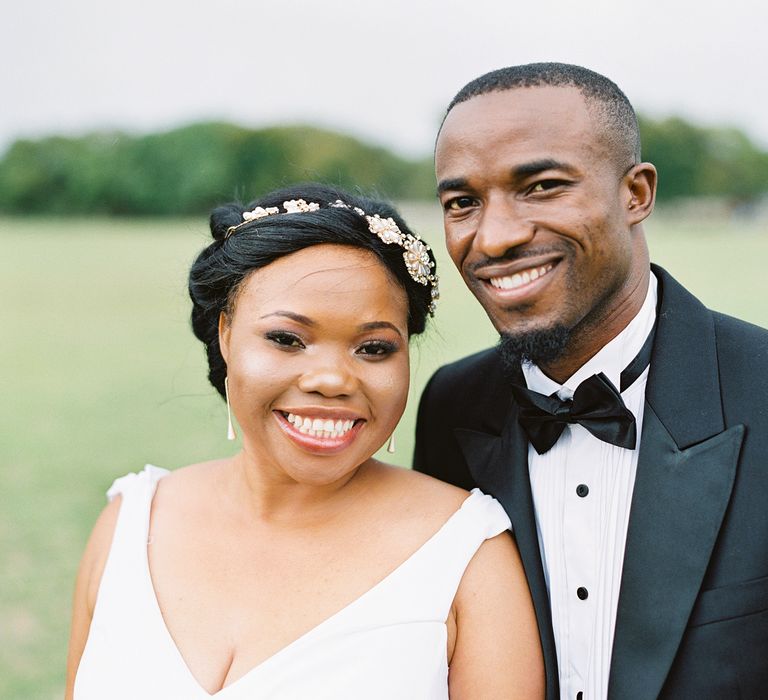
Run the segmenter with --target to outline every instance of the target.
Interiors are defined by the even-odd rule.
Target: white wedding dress
[[[151,502],[157,483],[168,471],[149,465],[142,472],[119,478],[108,492],[110,499],[122,493],[122,501],[111,548],[101,581],[87,643],[76,675],[74,700],[204,700],[212,697],[221,700],[271,699],[280,700],[444,700],[448,698],[447,633],[445,621],[466,566],[483,541],[511,527],[509,519],[498,502],[476,490],[430,539],[388,576],[351,603],[213,695],[204,690],[192,676],[165,625],[150,578],[147,549]]]

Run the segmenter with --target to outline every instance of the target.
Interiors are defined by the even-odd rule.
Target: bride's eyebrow
[[[402,334],[398,328],[393,324],[389,322],[385,321],[376,321],[362,324],[358,327],[361,332],[376,330],[385,328],[393,330],[395,332],[402,338]]]
[[[303,315],[288,311],[280,310],[259,317],[263,319],[276,316],[284,317],[306,326],[314,326],[317,324],[311,319]]]

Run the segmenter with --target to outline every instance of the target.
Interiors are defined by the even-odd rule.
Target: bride
[[[96,523],[80,566],[75,594],[66,697],[80,700],[245,698],[312,699],[543,698],[543,666],[532,604],[507,517],[497,501],[376,460],[371,456],[390,438],[403,412],[409,385],[409,338],[423,331],[438,294],[432,253],[388,205],[316,184],[274,192],[247,206],[231,205],[216,209],[211,216],[212,243],[200,253],[189,274],[193,329],[208,351],[209,377],[238,425],[243,447],[235,456],[170,471],[152,466],[117,480],[108,493],[111,500]]]

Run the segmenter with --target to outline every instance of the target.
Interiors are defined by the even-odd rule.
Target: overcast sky
[[[511,64],[551,60],[579,63],[605,74],[618,83],[638,109],[655,116],[676,113],[706,124],[729,124],[741,127],[768,149],[768,40],[768,3],[746,0],[717,3],[687,0],[633,2],[600,0],[545,1],[481,0],[280,1],[110,0],[4,0],[0,32],[0,150],[17,137],[116,128],[144,132],[204,119],[224,119],[251,126],[302,122],[338,128],[413,155],[428,154],[444,106],[464,83],[488,70]]]

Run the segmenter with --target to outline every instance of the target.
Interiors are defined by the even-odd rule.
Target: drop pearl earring
[[[396,450],[395,441],[395,436],[394,431],[391,435],[386,449],[388,453],[393,454],[394,454]]]
[[[225,389],[225,395],[227,407],[227,417],[228,421],[227,430],[227,438],[230,442],[236,439],[236,433],[233,424],[232,419],[230,402],[229,398],[228,383],[228,377],[225,377],[224,383]]]

